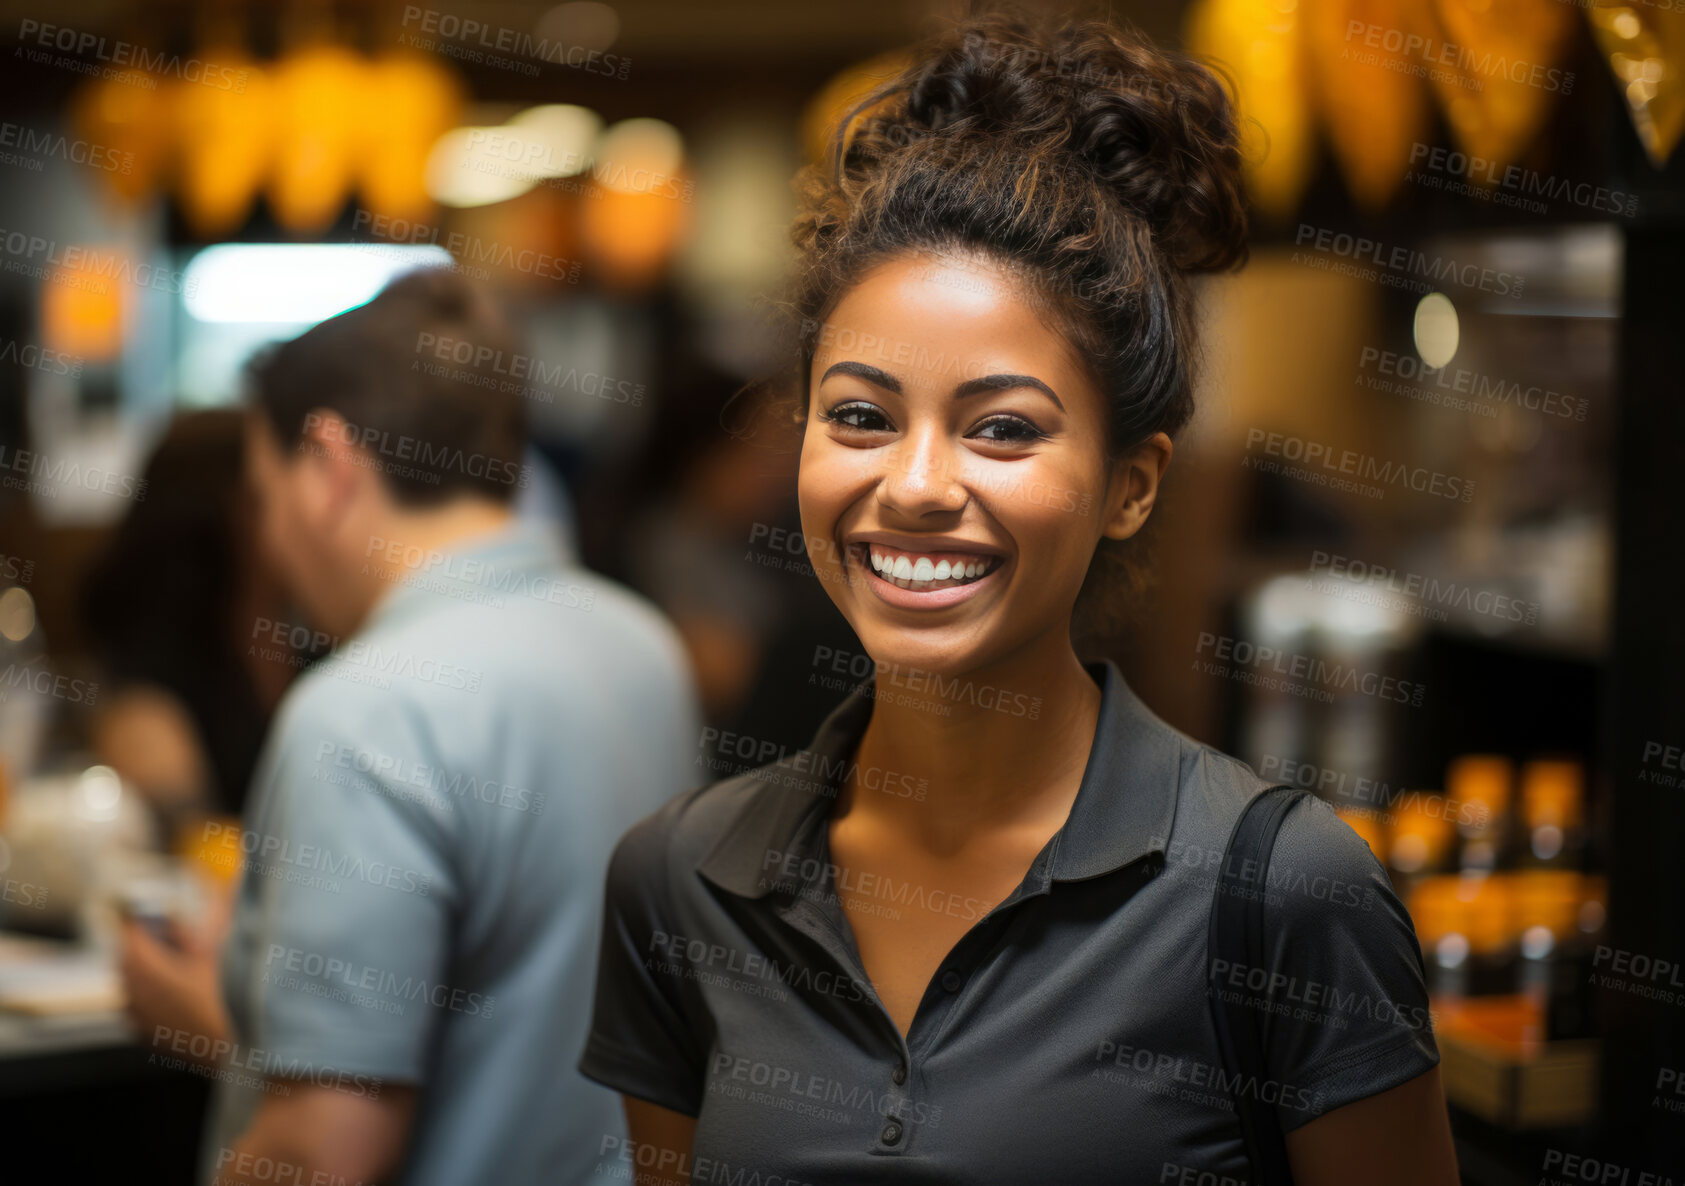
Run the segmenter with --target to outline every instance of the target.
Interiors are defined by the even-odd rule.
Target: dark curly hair
[[[1183,55],[1163,50],[1134,30],[1092,20],[1048,20],[994,12],[968,18],[924,47],[907,70],[872,94],[838,126],[829,160],[805,169],[796,180],[800,203],[792,234],[800,256],[788,306],[800,344],[791,394],[801,393],[798,416],[805,415],[807,376],[822,326],[843,295],[875,264],[913,251],[982,259],[1019,282],[1039,313],[1069,341],[1110,403],[1108,450],[1118,456],[1158,431],[1175,434],[1192,416],[1195,330],[1191,276],[1238,267],[1247,258],[1238,127],[1228,93],[1210,70]],[[1143,570],[1104,540],[1084,587],[1082,604],[1092,614],[1093,591],[1120,576],[1137,585]]]

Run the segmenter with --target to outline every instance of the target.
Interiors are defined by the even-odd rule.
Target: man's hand
[[[127,998],[126,1010],[145,1041],[152,1042],[162,1028],[170,1031],[170,1041],[179,1033],[210,1038],[209,1044],[183,1042],[174,1046],[177,1051],[194,1046],[212,1049],[231,1038],[231,1025],[222,1000],[218,969],[218,952],[226,926],[224,903],[218,902],[205,926],[191,928],[172,923],[172,944],[165,944],[138,922],[124,920],[120,937],[119,970]]]

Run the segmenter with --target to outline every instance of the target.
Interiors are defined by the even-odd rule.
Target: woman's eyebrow
[[[966,381],[955,388],[953,398],[962,399],[974,394],[1026,387],[1041,391],[1063,412],[1064,407],[1058,396],[1048,384],[1032,376],[1019,374],[992,374]]]
[[[856,376],[895,394],[901,394],[903,390],[900,381],[893,376],[877,367],[857,361],[847,360],[837,362],[828,368],[821,377],[821,384],[834,374],[839,373]]]

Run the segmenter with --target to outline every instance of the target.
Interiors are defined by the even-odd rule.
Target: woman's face
[[[1106,452],[1106,403],[1060,334],[1042,323],[1020,287],[990,263],[919,254],[898,257],[874,269],[847,292],[821,330],[810,375],[810,398],[798,480],[802,526],[817,574],[876,663],[953,674],[985,667],[1039,641],[1068,646],[1070,613],[1100,537],[1128,537],[1144,520],[1170,449],[1162,434],[1130,458],[1109,462]]]

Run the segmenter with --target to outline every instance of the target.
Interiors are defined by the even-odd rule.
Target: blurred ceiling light
[[[28,638],[34,631],[36,623],[35,604],[29,593],[21,587],[13,587],[0,594],[0,636],[11,642],[20,642]]]
[[[846,69],[829,80],[810,102],[802,117],[802,143],[809,159],[816,162],[826,158],[832,148],[833,138],[842,120],[847,116],[877,88],[898,75],[911,64],[911,54],[899,50],[880,55]],[[851,124],[851,132],[857,129],[857,124]],[[870,113],[860,112],[862,118]]]
[[[395,275],[419,267],[451,264],[450,253],[434,245],[228,244],[209,247],[195,256],[186,269],[183,286],[188,314],[203,322],[312,324],[369,301]]]
[[[524,143],[523,151],[527,159],[521,162],[532,177],[547,178],[574,176],[590,167],[593,149],[603,130],[603,121],[597,113],[586,107],[568,104],[550,104],[531,108],[518,114],[507,122],[512,134]]]
[[[380,57],[370,67],[368,77],[371,119],[365,126],[356,166],[359,192],[364,203],[375,213],[395,219],[418,220],[425,218],[433,208],[426,174],[435,142],[459,121],[464,95],[456,76],[434,56],[410,52],[397,52]]]
[[[116,154],[121,164],[116,168],[97,170],[100,181],[122,200],[131,201],[155,190],[169,152],[169,122],[164,88],[149,87],[113,77],[91,82],[77,93],[71,104],[71,121],[78,136],[89,143],[107,146]]]
[[[213,87],[181,79],[171,89],[172,130],[176,146],[179,196],[187,222],[202,236],[215,237],[230,233],[245,222],[270,166],[275,137],[271,82],[259,65],[236,48],[206,50],[205,58],[221,77],[240,78],[242,89]]]
[[[1188,12],[1189,39],[1200,54],[1230,65],[1236,79],[1244,162],[1254,202],[1269,218],[1284,219],[1294,207],[1309,178],[1316,152],[1316,119],[1308,77],[1306,38],[1296,4],[1289,0],[1208,0]]]
[[[1663,169],[1685,131],[1685,13],[1678,4],[1665,7],[1652,3],[1619,4],[1612,0],[1599,0],[1586,10],[1599,51],[1621,84],[1621,93],[1640,141],[1655,168]]]
[[[667,186],[679,172],[684,152],[682,136],[673,125],[658,119],[644,117],[622,120],[608,127],[598,140],[593,169],[594,179],[606,189],[616,192],[638,194],[667,192]]]
[[[455,128],[441,136],[433,146],[427,161],[425,176],[427,191],[436,202],[453,207],[475,207],[504,201],[527,192],[533,185],[533,175],[517,167],[516,163],[502,159],[499,153],[506,145],[512,133],[504,127],[476,125]]]
[[[1442,293],[1434,292],[1423,297],[1416,307],[1413,324],[1413,339],[1418,353],[1424,363],[1436,369],[1441,369],[1453,359],[1459,346],[1460,332],[1458,314],[1451,300]]]
[[[607,50],[617,38],[620,30],[620,18],[611,6],[591,0],[577,0],[550,8],[538,20],[535,30],[540,39],[561,44],[566,47],[578,47],[588,52]]]
[[[294,231],[317,232],[327,229],[338,216],[351,189],[363,129],[369,120],[368,66],[361,57],[333,44],[318,44],[283,57],[274,70],[276,144],[268,193],[277,221]]]
[[[580,239],[584,254],[609,282],[633,288],[649,285],[659,277],[684,238],[691,224],[692,205],[660,192],[632,192],[610,189],[579,205]]]
[[[115,359],[121,348],[127,286],[115,278],[129,272],[127,256],[119,248],[90,246],[85,249],[86,264],[56,267],[47,282],[41,286],[43,336],[53,349],[81,357],[87,362]]]

